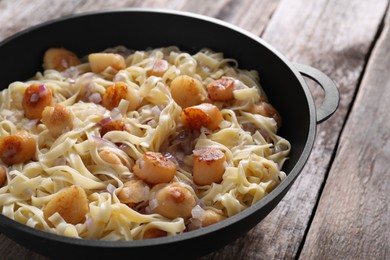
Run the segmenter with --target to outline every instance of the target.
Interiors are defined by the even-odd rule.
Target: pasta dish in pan
[[[276,187],[287,175],[281,170],[290,150],[290,142],[276,134],[282,119],[277,111],[269,102],[259,83],[259,76],[256,71],[242,70],[234,59],[225,58],[223,54],[204,49],[192,55],[173,47],[136,51],[119,46],[99,53],[92,53],[82,60],[69,50],[58,48],[48,49],[43,58],[44,71],[37,73],[31,80],[14,82],[0,94],[0,210],[3,215],[34,228],[75,238],[113,240],[134,240],[174,235],[207,226],[234,215],[256,203]]]

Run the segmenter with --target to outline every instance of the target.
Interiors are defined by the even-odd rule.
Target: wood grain
[[[384,31],[371,56],[354,105],[348,121],[341,137],[337,156],[331,169],[312,224],[310,228],[302,254],[302,259],[316,259],[320,257],[326,259],[386,259],[390,259],[390,181],[389,177],[390,171],[390,115],[388,110],[390,102],[390,75],[388,71],[390,64],[390,58],[388,54],[390,50],[390,17],[388,12]]]
[[[126,8],[153,8],[179,10],[197,13],[214,17],[237,25],[258,35],[263,31],[279,0],[273,0],[269,1],[261,0],[242,0],[238,1],[226,0],[212,0],[214,1],[202,0],[193,1],[187,0],[128,0],[124,1],[110,0],[82,1],[78,0],[61,1],[53,1],[49,6],[46,0],[35,0],[33,5],[30,0],[4,0],[0,2],[0,22],[2,25],[0,28],[0,41],[17,32],[40,23],[68,15],[93,11]],[[259,10],[259,12],[248,12],[248,10]]]

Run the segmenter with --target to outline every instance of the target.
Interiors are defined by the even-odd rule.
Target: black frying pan
[[[182,12],[136,9],[91,13],[63,18],[30,28],[7,39],[0,44],[0,85],[2,89],[7,87],[12,81],[29,79],[37,71],[42,71],[42,56],[49,47],[64,47],[75,52],[81,57],[92,52],[98,52],[110,47],[123,45],[131,49],[139,49],[154,48],[175,45],[184,51],[193,53],[204,47],[210,48],[238,61],[241,68],[259,70],[261,83],[271,102],[279,111],[283,119],[283,126],[278,133],[291,142],[292,148],[290,157],[283,169],[289,176],[272,192],[253,206],[234,216],[208,227],[175,236],[137,241],[104,241],[75,239],[51,234],[31,228],[0,215],[0,230],[12,239],[30,249],[47,256],[58,258],[110,258],[114,257],[147,258],[154,256],[162,258],[186,258],[204,255],[232,241],[252,228],[266,216],[279,202],[287,192],[302,169],[309,156],[314,142],[317,123],[326,119],[336,110],[339,100],[339,93],[333,82],[321,72],[311,67],[290,62],[271,46],[254,35],[219,20]],[[316,109],[310,92],[301,75],[307,76],[318,82],[325,92],[325,98],[321,107]]]

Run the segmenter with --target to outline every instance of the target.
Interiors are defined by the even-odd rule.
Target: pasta
[[[210,225],[234,215],[259,201],[277,186],[287,175],[281,170],[290,150],[290,142],[276,134],[281,122],[279,114],[269,103],[260,85],[258,72],[239,69],[237,62],[209,49],[203,49],[193,55],[172,47],[135,51],[119,46],[79,59],[73,52],[56,47],[47,51],[44,58],[44,72],[38,72],[31,80],[14,82],[0,93],[0,209],[3,215],[34,228],[57,234],[76,238],[110,240],[133,240],[175,235]]]

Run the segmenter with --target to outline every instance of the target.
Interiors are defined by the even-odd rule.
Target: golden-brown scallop
[[[153,76],[162,77],[164,74],[169,68],[169,63],[165,60],[161,59],[157,59],[159,60],[156,60],[153,66],[150,70],[147,71],[147,75],[148,77]]]
[[[46,206],[43,211],[45,220],[50,223],[49,218],[57,211],[65,221],[74,225],[81,223],[85,220],[85,217],[89,210],[87,194],[80,186],[73,185],[60,191],[50,200]]]
[[[4,166],[0,166],[0,188],[3,187],[7,179],[7,172],[5,167]]]
[[[214,148],[206,148],[204,149],[195,150],[193,154],[193,179],[196,184],[201,185],[209,185],[213,183],[219,183],[222,181],[222,177],[225,171],[225,163],[226,159],[225,155],[221,150]]]
[[[108,87],[103,95],[102,101],[102,105],[109,110],[111,110],[116,107],[118,107],[119,104],[122,99],[128,100],[129,104],[128,111],[132,111],[136,109],[138,106],[140,102],[140,98],[139,93],[134,90],[129,88],[124,82],[115,82],[114,84]]]
[[[40,119],[43,111],[47,106],[54,106],[54,101],[51,89],[44,85],[45,84],[40,84],[36,83],[29,86],[25,90],[22,102],[22,106],[24,111],[25,116],[30,119]]]
[[[178,105],[184,108],[200,104],[205,98],[206,94],[201,82],[196,79],[186,75],[181,75],[172,80],[170,85],[170,89],[172,97]]]
[[[103,124],[102,125],[100,129],[100,134],[102,137],[107,133],[111,131],[126,131],[127,129],[125,124],[122,119],[117,119],[119,120],[110,121]]]
[[[42,117],[41,121],[45,124],[49,131],[51,135],[55,138],[59,137],[60,135],[73,129],[73,122],[74,118],[73,116],[68,109],[68,108],[60,104],[56,104],[53,108],[49,106],[44,109],[42,113]]]
[[[273,118],[277,123],[278,127],[281,127],[282,123],[281,117],[277,110],[269,103],[265,101],[264,101],[259,104],[254,104],[249,110],[250,113],[255,114],[259,114],[263,116]]]
[[[182,119],[183,125],[191,129],[197,130],[201,128],[202,126],[211,129],[209,130],[214,130],[218,128],[223,119],[222,115],[219,109],[214,105],[208,103],[204,103],[199,105],[185,108],[182,112]]]
[[[7,165],[11,165],[24,162],[30,160],[35,156],[36,148],[36,141],[34,137],[26,131],[23,130],[11,135],[3,138],[0,142],[0,156],[2,161]]]
[[[138,180],[135,179],[125,182],[123,187],[119,192],[117,196],[121,202],[126,204],[131,207],[133,207],[139,203],[140,203],[147,200],[147,196],[149,191],[149,187],[146,183],[141,180]]]
[[[81,62],[77,55],[71,51],[68,50],[63,48],[50,48],[45,52],[43,60],[44,62],[44,68],[47,69],[54,69],[58,71],[63,71],[73,66],[75,66],[81,64]]]
[[[111,53],[93,53],[88,56],[89,63],[91,68],[91,71],[95,73],[99,73],[103,72],[106,68],[111,67],[119,71],[126,68],[126,64],[124,59],[122,55]]]
[[[170,182],[176,173],[176,164],[171,161],[164,156],[160,153],[154,152],[146,152],[142,157],[138,159],[133,167],[133,171],[136,176],[141,179],[151,184],[166,183]]]
[[[152,210],[153,213],[157,213],[168,218],[173,219],[180,217],[185,218],[189,218],[191,215],[191,210],[195,207],[196,203],[195,197],[189,189],[185,186],[179,183],[174,183],[168,184],[157,185],[151,189],[151,194],[154,194],[154,202],[155,204]]]
[[[234,94],[233,94],[235,82],[235,79],[231,77],[223,77],[217,80],[216,80],[211,83],[206,87],[208,92],[209,98],[214,101],[228,101],[234,99]]]

